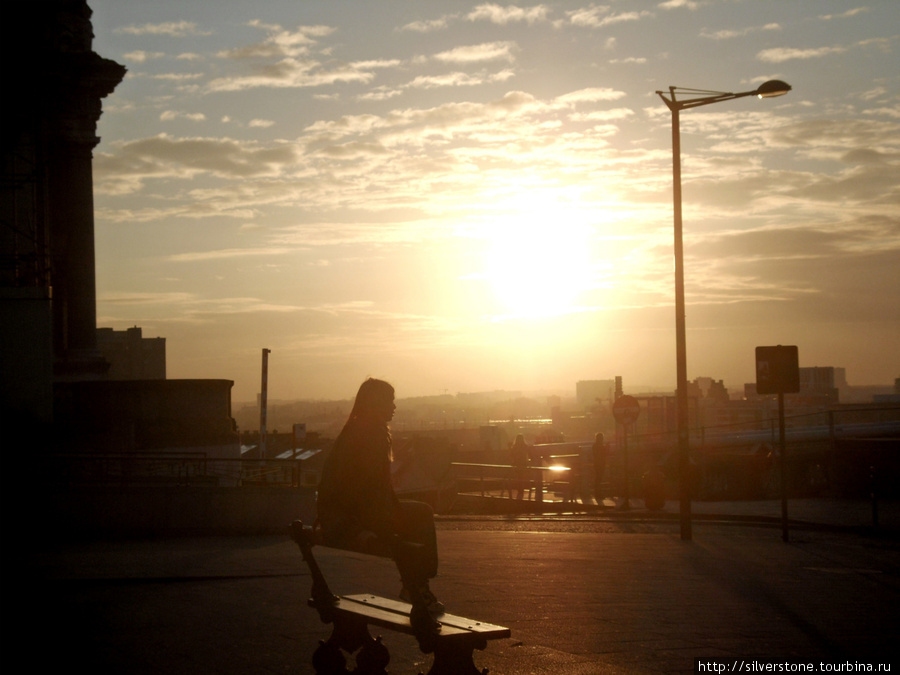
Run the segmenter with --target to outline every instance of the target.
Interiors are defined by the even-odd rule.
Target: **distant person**
[[[523,435],[518,433],[510,449],[510,458],[511,464],[515,469],[515,479],[514,483],[517,490],[517,500],[523,500],[525,489],[528,483],[527,473],[527,469],[530,463],[530,451],[531,447],[526,443]]]
[[[594,497],[598,504],[602,504],[603,494],[602,485],[604,480],[608,454],[608,447],[603,433],[598,432],[595,437],[592,447],[592,455],[594,470]]]
[[[411,620],[420,627],[440,629],[433,616],[443,613],[444,606],[430,590],[429,580],[436,576],[438,566],[437,545],[432,508],[426,503],[398,500],[391,482],[392,441],[388,425],[395,411],[394,388],[385,381],[369,378],[360,386],[353,408],[324,465],[317,498],[317,517],[326,545],[394,558],[397,565],[403,586],[400,597],[413,605]]]

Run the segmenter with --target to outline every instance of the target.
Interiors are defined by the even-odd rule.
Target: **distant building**
[[[141,327],[135,326],[122,331],[116,331],[111,328],[97,328],[97,349],[110,365],[106,378],[113,380],[145,380],[166,379],[166,339],[161,337],[151,338],[143,338]]]
[[[900,403],[900,378],[895,378],[893,389],[892,393],[875,394],[873,398],[873,402],[878,403]]]
[[[728,401],[729,399],[723,380],[716,380],[710,377],[699,377],[689,383],[689,395],[698,398],[721,401]]]
[[[832,367],[799,367],[800,391],[798,396],[815,400],[824,404],[837,404],[839,400],[839,388],[840,384],[846,385],[845,369]]]
[[[799,367],[799,393],[786,394],[786,399],[796,405],[800,404],[814,406],[830,405],[839,403],[841,389],[847,389],[845,367]],[[746,400],[755,400],[760,398],[755,383],[744,383],[744,396]]]
[[[597,400],[613,402],[616,389],[616,382],[612,379],[607,380],[584,380],[576,382],[576,397],[578,405],[585,409],[591,408],[597,404]]]

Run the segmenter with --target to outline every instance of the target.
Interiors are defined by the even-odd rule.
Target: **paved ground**
[[[511,627],[513,638],[493,642],[475,661],[495,674],[692,672],[695,658],[729,660],[772,658],[849,664],[882,661],[895,653],[900,627],[900,504],[882,504],[880,530],[867,528],[872,511],[866,503],[810,501],[791,503],[792,528],[789,544],[781,541],[780,502],[696,504],[693,542],[681,541],[677,520],[636,508],[624,515],[609,508],[588,517],[519,519],[467,518],[440,521],[441,574],[432,587],[454,613]],[[4,563],[4,617],[16,623],[4,633],[5,662],[24,654],[31,670],[64,667],[98,673],[311,673],[310,654],[330,631],[305,604],[310,581],[296,548],[286,535],[69,544],[30,553],[26,572]],[[321,548],[318,557],[335,592],[370,592],[393,598],[400,588],[391,562]],[[419,652],[412,638],[387,634],[392,673],[427,672],[432,658]]]

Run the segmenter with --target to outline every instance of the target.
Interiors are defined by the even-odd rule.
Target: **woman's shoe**
[[[427,581],[416,586],[414,591],[411,591],[405,584],[400,593],[400,599],[411,604],[415,607],[423,607],[430,615],[439,615],[445,613],[445,607],[443,603],[439,601],[430,589]]]

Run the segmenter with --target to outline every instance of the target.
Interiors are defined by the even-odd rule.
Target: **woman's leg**
[[[412,501],[400,501],[395,510],[394,524],[395,530],[401,544],[404,542],[415,545],[411,548],[417,551],[417,555],[413,555],[410,563],[414,568],[409,571],[422,581],[435,577],[438,569],[438,559],[436,535],[432,509],[427,503]]]

